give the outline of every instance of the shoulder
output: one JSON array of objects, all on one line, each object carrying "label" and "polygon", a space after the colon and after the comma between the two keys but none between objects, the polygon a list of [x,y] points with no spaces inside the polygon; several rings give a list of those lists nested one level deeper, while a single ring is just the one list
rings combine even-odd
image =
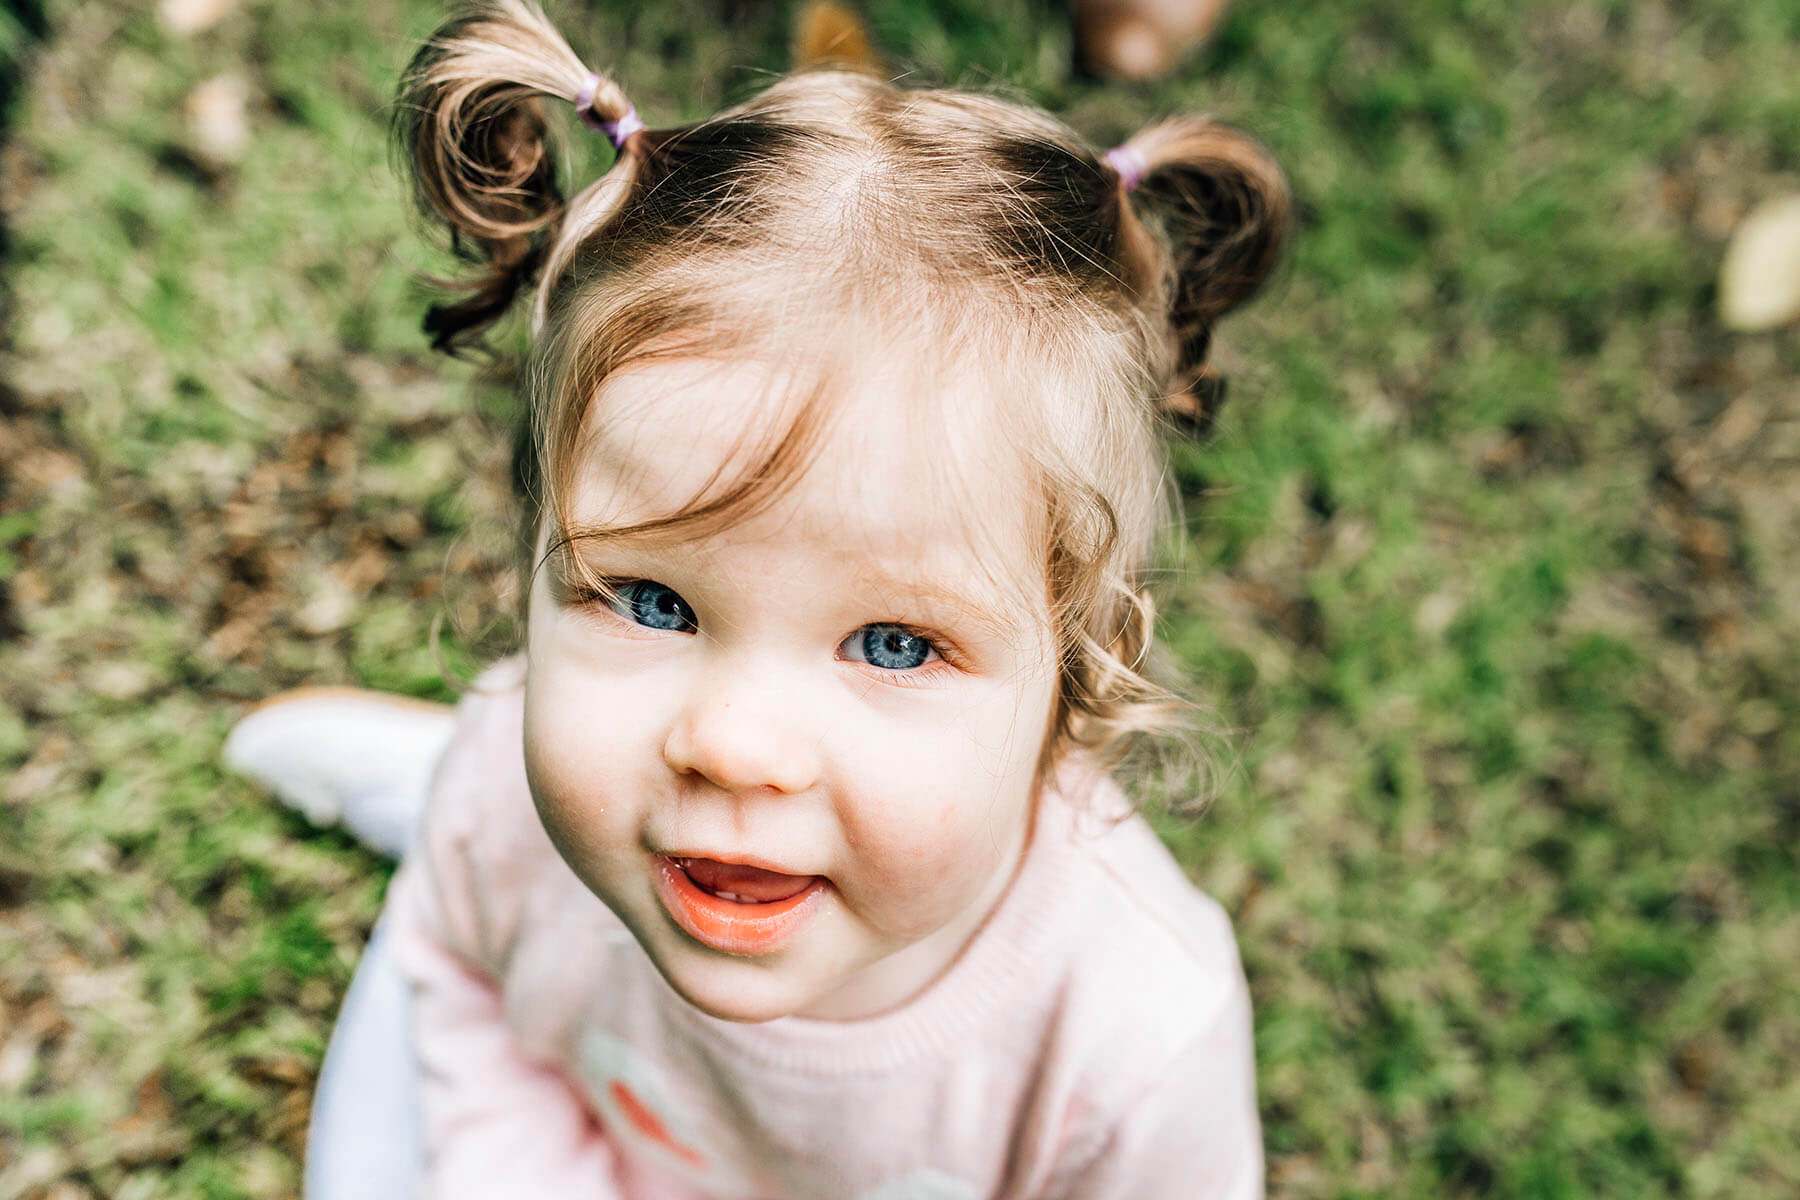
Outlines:
[{"label": "shoulder", "polygon": [[522,726],[526,662],[521,654],[494,662],[479,675],[459,702],[457,708],[459,731],[466,737],[493,739],[517,734]]},{"label": "shoulder", "polygon": [[1143,818],[1087,819],[1080,804],[1050,834],[1066,840],[1060,851],[1077,935],[1065,942],[1067,957],[1059,1007],[1059,1040],[1073,1070],[1072,1143],[1093,1150],[1118,1138],[1121,1128],[1173,1122],[1174,1127],[1199,1129],[1208,1123],[1240,1130],[1255,1130],[1254,1061],[1250,998],[1230,921],[1223,909],[1191,882]]},{"label": "shoulder", "polygon": [[1099,785],[1097,797],[1070,802],[1065,819],[1052,825],[1050,834],[1063,840],[1064,870],[1080,900],[1082,925],[1088,933],[1074,945],[1074,974],[1081,986],[1105,995],[1124,1020],[1165,1037],[1206,1029],[1228,1008],[1243,1001],[1246,989],[1232,925],[1222,907],[1193,884],[1142,816],[1116,816],[1123,799],[1109,782]]},{"label": "shoulder", "polygon": [[524,662],[515,656],[495,663],[480,675],[457,705],[455,732],[434,776],[427,812],[427,829],[442,835],[494,831],[491,818],[530,800],[525,780],[523,749],[523,702]]},{"label": "shoulder", "polygon": [[411,857],[429,878],[449,944],[472,960],[494,971],[508,954],[530,890],[560,861],[536,817],[526,777],[523,746],[523,660],[511,657],[492,666],[477,679],[458,705],[455,731],[435,773],[418,843]]}]

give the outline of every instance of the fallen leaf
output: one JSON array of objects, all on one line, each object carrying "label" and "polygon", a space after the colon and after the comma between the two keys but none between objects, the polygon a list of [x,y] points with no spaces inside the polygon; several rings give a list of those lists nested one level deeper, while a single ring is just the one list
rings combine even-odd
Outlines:
[{"label": "fallen leaf", "polygon": [[157,9],[158,21],[167,32],[182,36],[190,36],[204,31],[217,24],[237,6],[235,0],[162,0]]},{"label": "fallen leaf", "polygon": [[1768,202],[1753,211],[1737,228],[1727,248],[1720,273],[1719,310],[1722,323],[1728,328],[1747,332],[1773,328],[1800,317],[1800,195],[1792,195]]},{"label": "fallen leaf", "polygon": [[241,159],[251,137],[245,109],[249,98],[249,86],[242,77],[225,73],[196,86],[186,100],[186,116],[195,151],[203,158],[218,164],[232,164]]}]

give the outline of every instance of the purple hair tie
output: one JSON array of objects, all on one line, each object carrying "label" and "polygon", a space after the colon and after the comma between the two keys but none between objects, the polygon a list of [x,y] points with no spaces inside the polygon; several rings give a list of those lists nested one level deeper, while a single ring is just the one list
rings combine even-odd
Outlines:
[{"label": "purple hair tie", "polygon": [[616,120],[608,120],[593,112],[592,105],[603,77],[591,71],[575,97],[574,103],[579,117],[586,124],[607,136],[616,149],[622,150],[626,142],[632,135],[646,127],[634,106],[628,103],[626,112]]},{"label": "purple hair tie", "polygon": [[1101,158],[1119,174],[1122,187],[1128,193],[1135,189],[1149,172],[1149,164],[1140,151],[1128,145],[1120,145],[1105,152]]}]

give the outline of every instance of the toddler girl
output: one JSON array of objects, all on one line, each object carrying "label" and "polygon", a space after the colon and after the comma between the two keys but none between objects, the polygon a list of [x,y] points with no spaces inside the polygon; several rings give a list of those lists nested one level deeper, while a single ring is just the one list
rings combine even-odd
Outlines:
[{"label": "toddler girl", "polygon": [[[532,291],[530,565],[524,654],[487,672],[447,726],[374,697],[312,695],[264,710],[234,733],[233,759],[326,806],[406,783],[446,740],[423,817],[335,1036],[314,1126],[311,1195],[361,1181],[372,1195],[499,1196],[917,1200],[1250,1197],[1262,1189],[1248,997],[1226,917],[1188,881],[1105,773],[1132,738],[1172,727],[1180,707],[1142,675],[1153,615],[1141,588],[1159,509],[1158,407],[1197,376],[1213,325],[1268,273],[1286,222],[1281,174],[1252,142],[1201,117],[1165,121],[1099,157],[1050,116],[985,95],[902,88],[847,71],[794,75],[715,119],[649,130],[612,81],[589,70],[524,0],[495,0],[444,25],[405,75],[398,128],[424,212],[448,225],[480,274],[426,322],[439,347],[459,346]],[[613,167],[569,201],[559,195],[543,99],[562,102],[619,148]],[[422,1152],[403,1132],[422,1113]]]}]

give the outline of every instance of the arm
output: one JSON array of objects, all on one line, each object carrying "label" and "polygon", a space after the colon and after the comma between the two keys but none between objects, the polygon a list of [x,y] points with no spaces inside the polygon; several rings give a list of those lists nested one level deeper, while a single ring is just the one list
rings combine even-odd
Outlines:
[{"label": "arm", "polygon": [[499,981],[504,968],[504,949],[524,901],[517,888],[494,887],[491,875],[518,877],[504,860],[514,840],[504,835],[510,821],[533,820],[528,799],[511,797],[511,781],[491,761],[498,732],[504,745],[504,723],[491,720],[499,701],[475,695],[464,702],[457,734],[439,769],[420,842],[393,881],[384,917],[396,962],[413,987],[412,1037],[420,1065],[426,1163],[421,1196],[442,1200],[545,1195],[581,1200],[610,1200],[618,1195],[614,1156],[581,1097],[556,1070],[523,1055],[508,1023]]}]

